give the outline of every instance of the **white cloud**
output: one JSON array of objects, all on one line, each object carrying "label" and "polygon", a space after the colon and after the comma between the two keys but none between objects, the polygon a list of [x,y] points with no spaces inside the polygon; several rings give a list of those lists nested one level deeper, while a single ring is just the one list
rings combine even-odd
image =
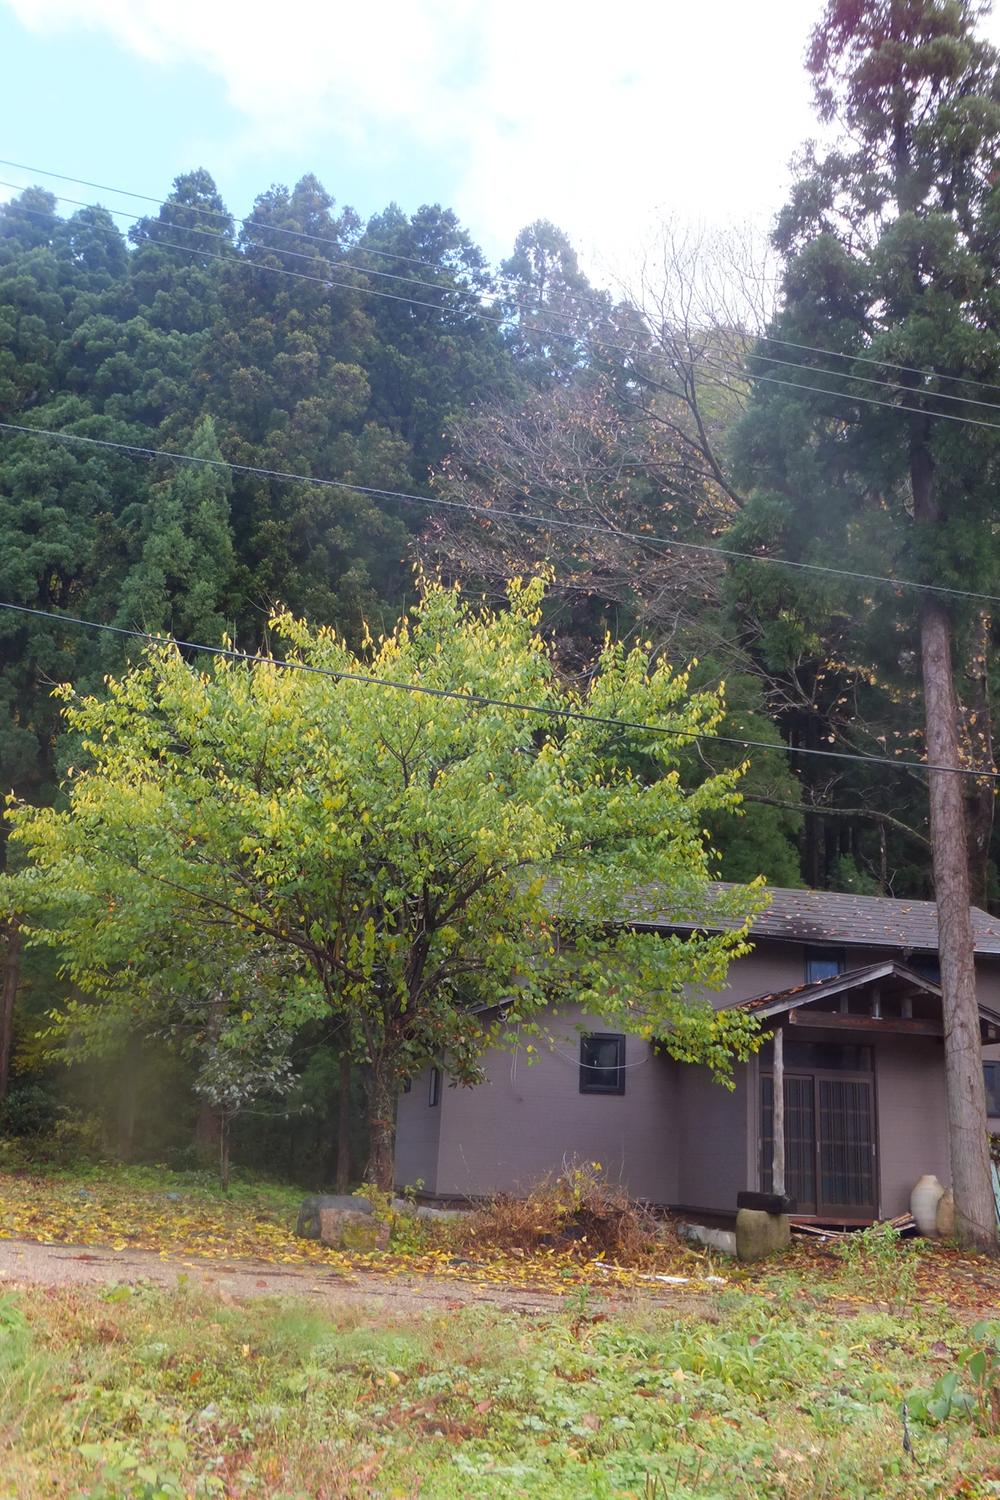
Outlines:
[{"label": "white cloud", "polygon": [[785,193],[787,160],[813,127],[802,60],[809,28],[820,11],[819,0],[771,0],[764,7],[741,0],[620,0],[617,4],[535,0],[285,0],[7,0],[23,23],[42,36],[79,28],[101,32],[148,61],[200,66],[216,76],[244,122],[251,149],[295,149],[307,165],[311,139],[333,132],[363,161],[412,160],[415,150],[438,152],[454,169],[452,203],[492,253],[504,251],[521,225],[543,215],[566,227],[592,262],[630,260],[662,211],[721,222],[771,214]]},{"label": "white cloud", "polygon": [[421,6],[324,3],[320,0],[292,0],[284,5],[253,0],[172,0],[168,5],[159,0],[8,0],[23,24],[43,35],[78,27],[108,33],[119,45],[152,62],[196,63],[222,78],[231,104],[259,126],[305,136],[319,125],[362,134],[368,121],[419,121],[430,79],[451,65],[455,39],[461,38],[461,5],[450,0],[421,0]]}]

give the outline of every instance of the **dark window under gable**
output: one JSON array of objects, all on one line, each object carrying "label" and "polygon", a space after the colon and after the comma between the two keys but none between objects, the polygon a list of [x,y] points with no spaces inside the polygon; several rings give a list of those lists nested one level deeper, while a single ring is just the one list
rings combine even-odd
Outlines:
[{"label": "dark window under gable", "polygon": [[806,947],[805,952],[805,983],[812,983],[832,978],[844,972],[846,968],[844,950],[831,947]]}]

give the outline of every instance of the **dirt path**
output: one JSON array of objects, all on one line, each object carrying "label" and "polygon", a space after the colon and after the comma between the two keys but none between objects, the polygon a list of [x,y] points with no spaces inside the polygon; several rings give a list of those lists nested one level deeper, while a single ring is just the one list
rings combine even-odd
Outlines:
[{"label": "dirt path", "polygon": [[[163,1259],[153,1252],[44,1244],[14,1239],[0,1241],[0,1286],[24,1283],[53,1286],[100,1285],[147,1282],[170,1288],[183,1281],[234,1299],[264,1296],[304,1296],[335,1306],[370,1305],[373,1312],[390,1309],[400,1315],[434,1308],[441,1311],[481,1303],[531,1314],[550,1312],[565,1304],[565,1299],[549,1293],[481,1284],[425,1274],[385,1276],[359,1270],[348,1275],[309,1267],[280,1267],[264,1262],[186,1258]],[[644,1305],[668,1305],[679,1312],[695,1304],[704,1307],[705,1295],[678,1291],[676,1295],[621,1292],[602,1300],[621,1305],[641,1299]]]}]

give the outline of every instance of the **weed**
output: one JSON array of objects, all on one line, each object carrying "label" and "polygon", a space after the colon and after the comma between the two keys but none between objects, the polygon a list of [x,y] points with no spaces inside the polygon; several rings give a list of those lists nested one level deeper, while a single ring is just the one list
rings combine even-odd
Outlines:
[{"label": "weed", "polygon": [[19,1304],[12,1298],[8,1296],[0,1299],[0,1337],[24,1333],[27,1328],[25,1316]]},{"label": "weed", "polygon": [[[38,1500],[60,1494],[87,1500],[212,1500],[216,1497],[424,1495],[429,1500],[567,1500],[571,1497],[700,1500],[751,1494],[766,1500],[993,1493],[988,1485],[961,1491],[962,1476],[995,1470],[995,1445],[975,1404],[993,1378],[975,1354],[995,1347],[1000,1324],[974,1329],[955,1370],[971,1419],[942,1431],[913,1414],[920,1464],[913,1466],[901,1451],[899,1411],[913,1374],[930,1384],[936,1358],[921,1319],[880,1310],[848,1322],[801,1299],[782,1306],[731,1289],[713,1308],[607,1307],[588,1317],[589,1303],[529,1317],[487,1308],[395,1312],[390,1298],[337,1310],[302,1301],[226,1303],[191,1285],[179,1316],[176,1292],[153,1288],[110,1301],[95,1288],[23,1289],[0,1300],[0,1352],[9,1346],[16,1365],[0,1365],[0,1425],[5,1437],[1,1500]],[[944,1313],[934,1313],[934,1339],[958,1347],[964,1331]]]},{"label": "weed", "polygon": [[968,1331],[969,1342],[960,1349],[956,1357],[956,1367],[946,1372],[928,1389],[916,1389],[908,1397],[910,1414],[917,1420],[935,1424],[944,1423],[954,1416],[966,1415],[983,1436],[1000,1435],[1000,1322],[981,1321]]},{"label": "weed", "polygon": [[400,1200],[393,1195],[370,1184],[366,1184],[355,1190],[353,1196],[366,1199],[371,1203],[373,1217],[389,1225],[389,1245],[393,1251],[403,1254],[418,1254],[442,1242],[448,1236],[442,1232],[442,1226],[418,1217],[416,1195],[421,1185],[404,1188],[401,1207]]},{"label": "weed", "polygon": [[885,1302],[905,1302],[912,1299],[916,1290],[916,1260],[924,1248],[922,1240],[904,1240],[897,1229],[886,1220],[846,1235],[834,1244],[834,1251],[844,1263],[847,1270]]}]

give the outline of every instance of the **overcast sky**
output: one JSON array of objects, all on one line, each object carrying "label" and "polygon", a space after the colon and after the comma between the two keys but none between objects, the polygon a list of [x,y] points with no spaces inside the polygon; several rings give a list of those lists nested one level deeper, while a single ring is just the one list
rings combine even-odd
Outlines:
[{"label": "overcast sky", "polygon": [[[507,254],[518,228],[537,217],[550,217],[570,233],[591,269],[628,266],[664,214],[707,223],[767,222],[787,191],[789,158],[814,129],[802,58],[820,0],[621,0],[616,4],[554,0],[268,0],[0,0],[0,55],[4,56],[1,156],[158,196],[179,171],[207,166],[235,212],[245,213],[258,190],[313,170],[333,195],[368,216],[395,199],[406,211],[435,200],[454,207],[492,259]],[[118,201],[63,185],[66,195]],[[21,183],[25,175],[0,167],[0,176]],[[1000,40],[996,16],[988,32]]]}]

